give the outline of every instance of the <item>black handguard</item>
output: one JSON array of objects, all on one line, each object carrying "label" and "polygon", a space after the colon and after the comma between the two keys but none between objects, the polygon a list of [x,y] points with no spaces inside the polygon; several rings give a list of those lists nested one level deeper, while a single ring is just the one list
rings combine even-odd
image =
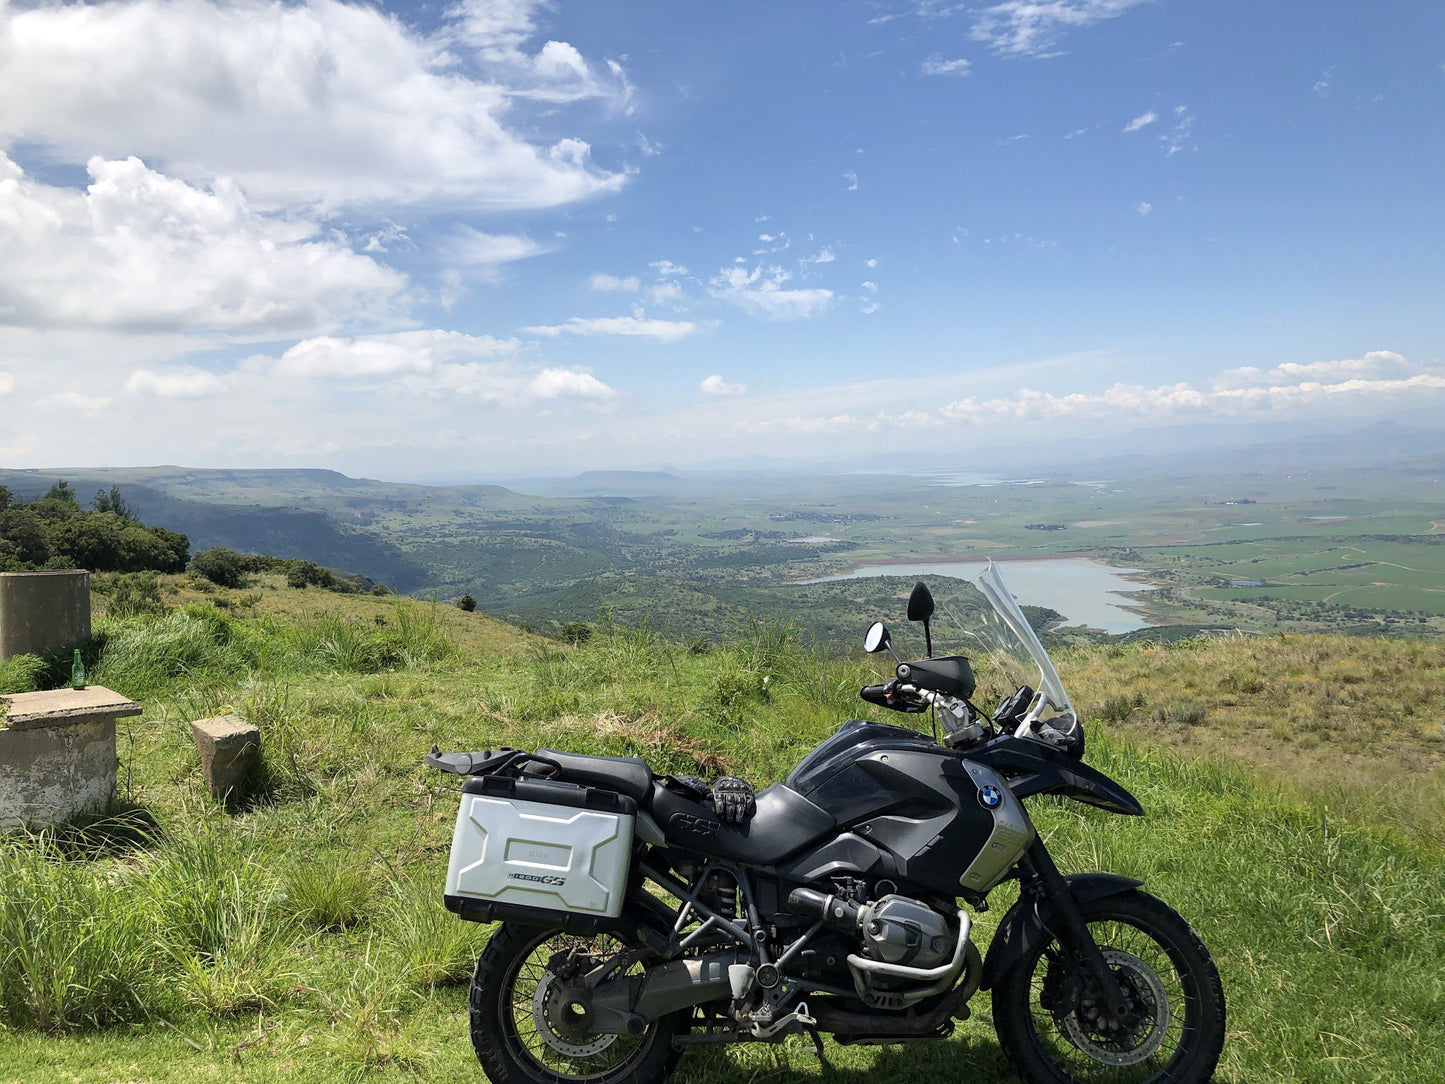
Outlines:
[{"label": "black handguard", "polygon": [[733,777],[721,777],[713,783],[711,790],[712,803],[720,819],[730,824],[741,824],[749,820],[757,810],[754,790],[746,781]]}]

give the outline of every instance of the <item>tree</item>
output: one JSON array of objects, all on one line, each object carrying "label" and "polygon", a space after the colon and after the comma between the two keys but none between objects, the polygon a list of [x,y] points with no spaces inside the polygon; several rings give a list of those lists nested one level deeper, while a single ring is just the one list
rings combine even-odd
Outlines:
[{"label": "tree", "polygon": [[62,479],[55,482],[41,499],[43,501],[51,501],[61,504],[67,504],[79,508],[78,501],[72,488],[67,481]]},{"label": "tree", "polygon": [[475,612],[477,605],[476,600],[469,594],[465,594],[455,601],[458,608],[466,612]]},{"label": "tree", "polygon": [[111,513],[126,521],[133,521],[137,518],[132,509],[124,499],[118,485],[112,485],[108,491],[104,490],[98,491],[92,503],[94,511],[102,513]]}]

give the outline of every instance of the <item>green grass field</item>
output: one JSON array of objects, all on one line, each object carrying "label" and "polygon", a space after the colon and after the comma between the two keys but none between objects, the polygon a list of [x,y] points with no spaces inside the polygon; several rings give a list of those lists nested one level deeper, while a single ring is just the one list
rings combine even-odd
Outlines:
[{"label": "green grass field", "polygon": [[[870,659],[830,654],[776,624],[740,626],[726,644],[699,655],[637,627],[603,628],[577,648],[519,634],[480,616],[395,598],[341,597],[264,587],[197,598],[177,585],[169,614],[98,622],[94,680],[144,701],[146,716],[122,724],[120,791],[129,812],[116,823],[48,841],[12,839],[0,844],[0,1081],[171,1084],[481,1079],[465,1033],[465,976],[488,931],[446,914],[439,898],[456,801],[455,781],[421,766],[427,747],[542,746],[646,757],[659,770],[741,773],[759,784],[778,778],[843,719],[868,715],[855,690],[877,672]],[[1239,1083],[1445,1080],[1445,902],[1441,646],[1361,638],[1270,638],[1073,648],[1059,662],[1090,722],[1090,761],[1134,790],[1151,816],[1131,821],[1065,802],[1034,802],[1033,813],[1065,870],[1105,869],[1134,876],[1192,920],[1216,955],[1230,1001],[1229,1037],[1217,1079]],[[946,1043],[874,1049],[830,1047],[825,1069],[805,1042],[688,1052],[676,1079],[686,1082],[913,1079],[960,1083],[1010,1080],[979,996],[973,1017]],[[267,746],[264,800],[227,812],[203,793],[188,720],[233,709],[260,725]],[[33,666],[0,669],[9,691],[38,677]],[[984,939],[1010,899],[1002,889],[977,928]]]}]

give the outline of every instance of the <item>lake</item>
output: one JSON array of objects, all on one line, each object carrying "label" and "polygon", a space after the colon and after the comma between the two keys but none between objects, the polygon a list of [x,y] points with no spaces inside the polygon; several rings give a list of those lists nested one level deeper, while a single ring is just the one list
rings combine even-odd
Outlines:
[{"label": "lake", "polygon": [[[1022,603],[1052,608],[1064,616],[1068,624],[1082,624],[1114,634],[1145,628],[1150,622],[1128,609],[1125,593],[1152,590],[1151,586],[1128,579],[1127,575],[1138,570],[1121,569],[1083,558],[1062,558],[997,562],[1007,584]],[[987,566],[985,561],[874,565],[863,566],[847,574],[798,582],[808,583],[881,576],[974,578]]]}]

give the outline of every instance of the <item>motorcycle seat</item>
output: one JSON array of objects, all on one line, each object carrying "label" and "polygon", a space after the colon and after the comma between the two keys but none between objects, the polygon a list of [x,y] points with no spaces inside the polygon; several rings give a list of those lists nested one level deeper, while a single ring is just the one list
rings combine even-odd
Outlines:
[{"label": "motorcycle seat", "polygon": [[557,766],[561,781],[600,787],[625,795],[642,806],[652,793],[653,773],[646,763],[639,758],[596,756],[570,753],[549,749],[538,749],[536,757]]},{"label": "motorcycle seat", "polygon": [[687,797],[658,782],[653,789],[651,813],[671,844],[687,850],[753,865],[770,865],[814,842],[836,826],[833,817],[784,784],[773,784],[756,794],[756,813],[742,824],[726,823],[718,817],[711,803]]}]

